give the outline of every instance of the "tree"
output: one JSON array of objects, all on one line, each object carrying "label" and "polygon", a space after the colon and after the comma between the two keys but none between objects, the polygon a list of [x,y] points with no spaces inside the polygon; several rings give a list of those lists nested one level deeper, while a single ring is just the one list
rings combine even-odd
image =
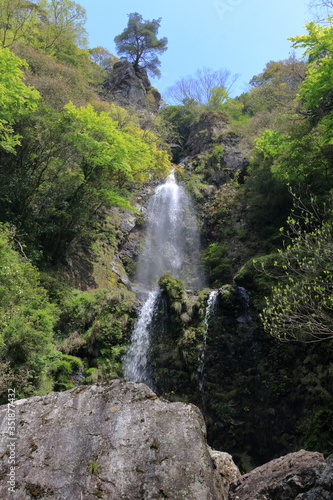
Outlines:
[{"label": "tree", "polygon": [[4,48],[0,48],[0,139],[0,149],[13,152],[16,145],[20,143],[20,138],[14,131],[12,127],[16,120],[26,112],[35,108],[40,94],[32,87],[28,87],[23,81],[23,72],[20,68],[28,65],[16,56],[8,49]]},{"label": "tree", "polygon": [[37,46],[36,48],[48,54],[54,55],[66,51],[67,45],[70,45],[70,52],[75,44],[81,47],[85,47],[87,43],[86,36],[87,34],[84,25],[86,21],[86,11],[82,6],[71,0],[38,0],[40,22],[37,35],[35,42]]},{"label": "tree", "polygon": [[44,375],[47,363],[47,356],[52,350],[53,329],[58,317],[58,309],[49,302],[46,291],[40,284],[38,272],[28,261],[12,248],[15,238],[9,229],[0,224],[0,362],[1,366],[0,375],[0,393],[7,392],[8,386],[16,386],[19,397],[32,394],[41,383]]},{"label": "tree", "polygon": [[0,0],[0,43],[2,47],[9,47],[19,40],[24,39],[28,39],[32,33],[33,30],[38,21],[37,12],[39,7],[34,3],[27,0]]},{"label": "tree", "polygon": [[305,74],[305,65],[304,61],[296,59],[295,55],[291,55],[288,59],[277,61],[271,61],[267,63],[263,72],[253,77],[250,82],[251,88],[246,101],[248,107],[253,113],[257,113],[261,111],[266,111],[271,112],[275,109],[285,108],[287,110],[293,110],[293,101],[302,82]]},{"label": "tree", "polygon": [[[38,262],[43,258],[51,262],[58,262],[65,258],[71,245],[85,234],[86,229],[101,206],[109,205],[130,208],[129,191],[134,184],[139,185],[154,177],[164,176],[170,167],[167,152],[158,149],[158,138],[148,131],[144,131],[128,120],[122,128],[106,111],[96,112],[91,105],[84,107],[77,107],[70,103],[60,112],[43,106],[20,122],[21,146],[16,148],[16,154],[2,154],[0,173],[0,211],[2,220],[14,225],[23,236],[28,255]],[[110,112],[115,109],[112,105]]]},{"label": "tree", "polygon": [[[317,122],[333,111],[333,96],[332,87],[330,83],[333,75],[333,23],[331,19],[327,27],[313,22],[306,25],[307,30],[307,34],[290,38],[296,48],[301,47],[306,49],[304,55],[308,56],[307,73],[303,83],[300,88],[300,96],[304,103],[309,115]],[[330,126],[325,130],[332,136]]]},{"label": "tree", "polygon": [[309,4],[310,10],[313,14],[318,22],[322,23],[326,23],[328,18],[332,16],[333,8],[333,0],[311,0]]},{"label": "tree", "polygon": [[173,86],[168,88],[166,92],[166,97],[171,99],[176,104],[182,104],[186,100],[193,100],[200,104],[208,104],[208,103],[212,97],[212,92],[217,89],[219,89],[228,94],[239,76],[233,75],[226,69],[221,69],[214,71],[205,67],[197,70],[194,76],[187,76],[179,80]]},{"label": "tree", "polygon": [[[300,199],[294,196],[295,209],[288,221],[290,230],[288,235],[292,242],[280,251],[276,264],[282,267],[283,274],[278,279],[278,284],[273,287],[271,296],[266,299],[266,305],[262,314],[263,323],[266,330],[275,337],[281,340],[290,340],[306,342],[316,342],[333,338],[333,234],[332,205],[327,210],[323,217],[313,199],[310,209],[303,205]],[[300,210],[298,216],[296,210]]]},{"label": "tree", "polygon": [[120,35],[116,36],[114,40],[119,54],[124,54],[132,63],[136,71],[139,67],[139,65],[145,68],[154,76],[160,76],[160,72],[158,66],[160,66],[160,62],[155,53],[162,53],[166,51],[167,47],[167,38],[158,39],[157,34],[160,24],[161,18],[151,21],[143,20],[141,15],[137,13],[132,13],[128,15],[129,18],[127,27]]},{"label": "tree", "polygon": [[111,70],[113,66],[118,60],[118,58],[111,53],[105,48],[100,46],[88,50],[93,61],[97,64],[103,67],[106,71]]}]

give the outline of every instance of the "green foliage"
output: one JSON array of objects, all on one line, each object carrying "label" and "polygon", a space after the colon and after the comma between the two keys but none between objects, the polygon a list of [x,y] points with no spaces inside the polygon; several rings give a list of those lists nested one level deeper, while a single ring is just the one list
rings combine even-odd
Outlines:
[{"label": "green foliage", "polygon": [[282,260],[279,253],[273,253],[249,259],[238,271],[234,277],[236,283],[246,289],[249,294],[252,303],[257,310],[262,310],[265,305],[265,298],[270,292],[272,288],[276,283],[276,275],[278,271],[282,272]]},{"label": "green foliage", "polygon": [[17,392],[21,397],[31,394],[41,385],[47,364],[47,356],[52,350],[53,329],[58,316],[57,308],[48,301],[46,290],[40,286],[38,272],[27,260],[12,249],[11,245],[10,232],[5,228],[1,226],[0,241],[0,361],[2,365],[1,376],[1,391],[5,390],[8,385],[17,386]]},{"label": "green foliage", "polygon": [[38,28],[32,41],[33,46],[45,53],[55,55],[60,59],[64,59],[75,52],[75,45],[86,46],[86,31],[84,27],[86,20],[86,13],[84,8],[77,3],[71,0],[39,0],[38,2],[40,23],[38,24]]},{"label": "green foliage", "polygon": [[[58,326],[59,332],[59,349],[64,352],[78,355],[86,360],[88,370],[87,374],[88,380],[93,382],[102,377],[107,378],[122,375],[121,361],[127,346],[130,330],[134,317],[135,296],[130,292],[124,289],[107,290],[100,289],[87,292],[74,293],[63,302],[63,309]],[[81,342],[74,341],[80,337]]]},{"label": "green foliage", "polygon": [[300,199],[295,198],[301,209],[300,214],[293,213],[288,220],[291,242],[280,253],[284,275],[280,277],[279,283],[273,287],[271,297],[267,299],[266,305],[262,316],[265,329],[272,335],[282,340],[295,340],[307,342],[314,342],[328,339],[333,337],[332,321],[333,315],[333,292],[332,283],[333,279],[332,228],[331,210],[328,210],[327,219],[322,221],[314,201],[310,209],[300,205]]},{"label": "green foliage", "polygon": [[300,89],[300,97],[304,99],[305,105],[313,113],[318,112],[321,108],[321,115],[331,111],[332,101],[332,90],[329,82],[332,77],[333,65],[333,28],[332,19],[327,26],[322,26],[313,22],[306,25],[308,33],[305,35],[290,38],[296,48],[301,47],[306,48],[305,53],[308,57],[308,64],[306,77]]},{"label": "green foliage", "polygon": [[298,60],[292,54],[288,59],[280,61],[270,61],[266,66],[262,73],[252,78],[250,82],[252,86],[251,90],[247,96],[246,103],[252,113],[256,113],[264,111],[268,112],[272,112],[275,108],[279,108],[285,111],[291,108],[293,99],[295,98],[299,87],[304,77],[305,71],[305,66],[304,61]]},{"label": "green foliage", "polygon": [[118,58],[111,53],[106,49],[103,47],[99,46],[88,50],[89,51],[92,59],[106,70],[111,70],[113,66],[118,60]]},{"label": "green foliage", "polygon": [[[280,113],[274,124],[274,130],[270,125],[270,130],[266,130],[256,141],[255,155],[268,165],[273,175],[282,182],[288,182],[295,186],[301,182],[303,189],[307,186],[315,193],[324,192],[332,187],[333,181],[331,169],[332,117],[332,93],[329,83],[332,71],[333,39],[332,23],[324,27],[313,23],[307,25],[308,34],[291,39],[296,47],[304,47],[309,58],[306,75],[301,84],[299,77],[295,78],[295,72],[301,74],[299,63],[295,61],[283,66],[270,63],[264,73],[251,81],[255,86],[255,91],[268,85],[269,90],[273,86],[273,96],[276,88],[276,77],[288,90],[289,94],[285,94],[288,103],[300,83],[298,109],[293,104],[284,118]],[[294,73],[289,70],[293,67]]]},{"label": "green foliage", "polygon": [[160,62],[155,54],[165,52],[167,48],[167,38],[158,39],[157,35],[160,24],[161,18],[156,20],[148,21],[144,21],[139,13],[133,13],[128,15],[129,19],[128,24],[124,31],[114,39],[118,53],[123,54],[132,62],[135,69],[138,69],[139,65],[143,66],[151,73],[156,76],[160,76],[159,66]]},{"label": "green foliage", "polygon": [[224,283],[230,279],[230,261],[228,257],[228,248],[226,244],[225,245],[215,242],[209,245],[205,251],[204,262],[208,271],[209,281],[214,288],[220,286]]},{"label": "green foliage", "polygon": [[99,465],[97,460],[93,460],[88,462],[88,473],[92,475],[98,476],[100,474],[101,470],[100,465]]},{"label": "green foliage", "polygon": [[23,73],[21,68],[27,64],[18,58],[8,49],[4,48],[0,48],[0,112],[1,116],[0,121],[0,147],[6,151],[10,152],[14,152],[14,148],[20,143],[20,136],[14,133],[13,126],[16,120],[29,111],[33,110],[36,107],[39,96],[38,92],[34,89],[26,85],[23,81]]},{"label": "green foliage", "polygon": [[241,136],[247,145],[253,146],[257,137],[261,135],[266,129],[276,129],[282,133],[289,133],[290,125],[295,122],[299,122],[302,115],[298,117],[298,112],[299,104],[296,99],[299,87],[304,77],[306,69],[304,61],[297,60],[293,54],[288,59],[280,61],[270,61],[266,66],[263,72],[258,75],[253,77],[250,83],[252,86],[249,91],[236,98],[235,102],[242,105],[242,111],[240,117],[230,115],[233,117],[232,130]]},{"label": "green foliage", "polygon": [[25,241],[41,253],[40,257],[35,253],[35,259],[47,258],[51,261],[61,261],[65,256],[70,244],[74,239],[82,236],[93,216],[100,205],[130,207],[129,194],[128,190],[149,180],[153,175],[158,176],[169,168],[169,159],[167,153],[158,149],[157,145],[158,139],[151,133],[144,132],[132,123],[121,129],[106,111],[96,112],[91,105],[78,108],[69,103],[63,112],[59,113],[48,108],[40,108],[36,114],[21,122],[21,134],[24,138],[22,147],[17,149],[16,156],[8,155],[3,158],[0,174],[0,206],[4,219],[15,225],[21,233],[26,233]]},{"label": "green foliage", "polygon": [[0,0],[0,43],[2,47],[11,47],[16,42],[22,39],[29,40],[33,35],[38,23],[38,13],[39,9],[35,2],[25,0]]},{"label": "green foliage", "polygon": [[51,376],[54,385],[53,389],[57,391],[67,390],[73,388],[75,384],[74,383],[73,375],[77,375],[83,368],[83,364],[82,360],[76,357],[64,354],[55,350],[48,358],[48,366],[49,376]]},{"label": "green foliage", "polygon": [[32,46],[21,43],[16,43],[12,50],[21,58],[25,60],[28,64],[25,71],[25,81],[36,88],[39,92],[43,99],[45,104],[61,112],[66,104],[71,101],[78,106],[82,106],[92,102],[98,102],[94,87],[104,80],[105,76],[103,70],[91,61],[89,53],[78,49],[80,53],[73,56],[76,60],[77,64],[73,64],[57,60],[52,56],[41,52]]},{"label": "green foliage", "polygon": [[70,118],[72,135],[70,139],[81,152],[85,178],[92,177],[96,179],[98,174],[99,183],[106,181],[112,182],[118,187],[126,187],[131,181],[142,182],[147,181],[154,172],[158,175],[169,167],[167,154],[157,150],[154,135],[145,133],[138,128],[130,128],[119,130],[118,126],[106,112],[96,112],[91,105],[85,107],[77,108],[71,103],[64,107]]},{"label": "green foliage", "polygon": [[314,408],[308,420],[304,423],[304,427],[306,426],[304,438],[302,440],[302,445],[306,449],[315,451],[320,448],[325,455],[328,456],[332,453],[333,441],[331,430],[333,425],[333,411],[331,407],[324,406]]}]

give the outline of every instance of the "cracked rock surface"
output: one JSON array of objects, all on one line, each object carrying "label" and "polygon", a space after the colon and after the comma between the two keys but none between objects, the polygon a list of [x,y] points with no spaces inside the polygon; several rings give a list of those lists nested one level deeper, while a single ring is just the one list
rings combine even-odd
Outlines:
[{"label": "cracked rock surface", "polygon": [[333,455],[326,460],[321,453],[300,450],[271,461],[253,470],[240,478],[231,484],[229,496],[230,500],[333,500]]},{"label": "cracked rock surface", "polygon": [[[20,500],[31,499],[54,499],[58,500],[135,499],[223,500],[228,498],[228,482],[240,475],[237,467],[232,478],[223,477],[223,455],[216,452],[213,458],[205,440],[205,425],[201,414],[195,406],[181,403],[171,403],[158,398],[146,385],[116,380],[105,386],[84,386],[68,391],[17,401],[15,407],[17,436],[15,452],[15,474],[16,490],[13,494],[8,491],[9,466],[8,459],[10,455],[6,405],[0,408],[0,454],[1,460],[0,483],[0,498]],[[227,468],[230,474],[230,458]]]}]

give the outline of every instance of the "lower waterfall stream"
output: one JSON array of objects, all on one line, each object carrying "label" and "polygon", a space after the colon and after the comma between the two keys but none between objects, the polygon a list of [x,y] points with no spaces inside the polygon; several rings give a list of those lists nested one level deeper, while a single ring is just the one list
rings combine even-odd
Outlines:
[{"label": "lower waterfall stream", "polygon": [[214,310],[218,296],[218,290],[214,290],[209,293],[207,304],[204,323],[205,323],[205,329],[203,339],[203,343],[201,351],[199,358],[199,365],[198,369],[199,377],[199,389],[202,394],[204,391],[204,367],[205,355],[207,343],[207,339],[209,327],[209,321],[212,314]]}]

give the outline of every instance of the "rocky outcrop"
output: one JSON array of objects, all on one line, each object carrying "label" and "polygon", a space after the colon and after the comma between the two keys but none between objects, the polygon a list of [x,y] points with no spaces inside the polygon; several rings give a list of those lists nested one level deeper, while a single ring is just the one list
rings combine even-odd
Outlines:
[{"label": "rocky outcrop", "polygon": [[333,498],[333,456],[326,461],[321,453],[300,451],[283,456],[255,469],[249,473],[243,476],[231,485],[231,489],[229,497],[230,500],[329,500]]},{"label": "rocky outcrop", "polygon": [[188,136],[184,145],[184,149],[189,156],[200,154],[209,149],[210,149],[213,143],[213,139],[227,132],[228,128],[228,124],[227,120],[222,118],[221,115],[212,111],[202,112],[199,120],[191,126]]},{"label": "rocky outcrop", "polygon": [[137,109],[143,109],[148,108],[158,110],[161,99],[161,95],[156,89],[152,88],[145,69],[140,66],[136,71],[130,62],[126,61],[119,61],[113,66],[113,70],[108,78],[102,85],[102,97],[109,101],[125,107],[132,106]]},{"label": "rocky outcrop", "polygon": [[[223,500],[228,498],[228,485],[231,479],[236,479],[239,474],[230,457],[210,450],[205,441],[205,425],[200,412],[195,406],[161,400],[145,385],[117,380],[106,386],[87,386],[60,393],[55,393],[18,401],[15,406],[16,420],[16,441],[8,435],[7,406],[0,408],[0,430],[2,437],[0,442],[1,470],[0,498],[72,500],[95,500],[101,498],[111,500],[160,499],[171,498],[175,500]],[[8,482],[11,472],[9,460],[12,456],[15,460],[14,480],[16,490],[12,497],[8,490]]]}]

